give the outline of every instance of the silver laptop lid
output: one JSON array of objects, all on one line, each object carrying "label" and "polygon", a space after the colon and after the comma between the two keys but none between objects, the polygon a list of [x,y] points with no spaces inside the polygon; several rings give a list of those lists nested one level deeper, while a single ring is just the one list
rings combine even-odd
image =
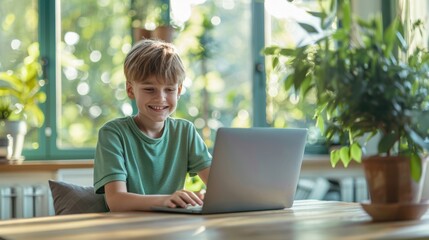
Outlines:
[{"label": "silver laptop lid", "polygon": [[203,209],[203,213],[213,213],[263,210],[287,208],[292,206],[299,176],[306,141],[307,129],[255,128],[220,128],[217,132],[213,154],[213,162],[211,167]]}]

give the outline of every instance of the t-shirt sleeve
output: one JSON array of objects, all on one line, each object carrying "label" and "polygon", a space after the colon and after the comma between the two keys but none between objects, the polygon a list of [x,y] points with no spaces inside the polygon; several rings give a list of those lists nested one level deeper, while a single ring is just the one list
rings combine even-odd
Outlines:
[{"label": "t-shirt sleeve", "polygon": [[194,176],[200,171],[208,167],[210,167],[212,159],[212,157],[208,150],[208,149],[202,138],[200,136],[197,131],[193,125],[190,126],[189,133],[190,147],[189,151],[188,170],[190,176]]},{"label": "t-shirt sleeve", "polygon": [[96,193],[104,193],[104,185],[110,182],[115,181],[126,181],[127,176],[127,172],[125,167],[124,158],[124,151],[122,145],[123,141],[121,141],[121,134],[112,127],[110,126],[103,126],[99,131],[98,138],[98,142],[96,148],[94,162],[94,188]]}]

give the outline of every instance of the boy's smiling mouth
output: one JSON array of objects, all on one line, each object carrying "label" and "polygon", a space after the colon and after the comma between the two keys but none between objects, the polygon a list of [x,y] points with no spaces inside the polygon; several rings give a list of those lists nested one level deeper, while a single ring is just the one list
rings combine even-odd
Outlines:
[{"label": "boy's smiling mouth", "polygon": [[156,111],[168,109],[168,106],[155,106],[151,105],[148,107],[154,110],[158,110]]}]

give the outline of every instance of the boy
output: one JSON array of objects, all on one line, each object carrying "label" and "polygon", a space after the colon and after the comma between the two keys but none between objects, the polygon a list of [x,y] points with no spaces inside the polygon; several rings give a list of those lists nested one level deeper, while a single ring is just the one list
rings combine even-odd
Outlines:
[{"label": "boy", "polygon": [[126,56],[124,68],[128,98],[135,100],[138,111],[136,115],[116,119],[107,123],[99,130],[99,134],[94,163],[94,185],[96,193],[105,194],[105,198],[110,211],[121,211],[150,210],[152,206],[183,207],[189,205],[202,205],[203,196],[183,189],[185,178],[188,172],[192,175],[198,174],[206,185],[211,162],[211,156],[206,146],[193,125],[188,121],[169,117],[175,110],[180,96],[185,73],[182,62],[175,49],[171,44],[159,41],[146,39],[137,43]]}]

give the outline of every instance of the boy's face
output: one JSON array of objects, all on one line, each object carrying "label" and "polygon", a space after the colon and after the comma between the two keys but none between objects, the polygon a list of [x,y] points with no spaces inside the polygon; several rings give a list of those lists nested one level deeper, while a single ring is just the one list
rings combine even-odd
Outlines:
[{"label": "boy's face", "polygon": [[127,93],[130,98],[136,100],[136,104],[139,112],[138,114],[143,124],[154,124],[144,127],[152,127],[158,123],[162,123],[176,110],[178,99],[180,95],[182,86],[177,83],[175,84],[166,84],[165,81],[157,81],[156,77],[151,77],[142,82],[131,82],[127,81]]}]

